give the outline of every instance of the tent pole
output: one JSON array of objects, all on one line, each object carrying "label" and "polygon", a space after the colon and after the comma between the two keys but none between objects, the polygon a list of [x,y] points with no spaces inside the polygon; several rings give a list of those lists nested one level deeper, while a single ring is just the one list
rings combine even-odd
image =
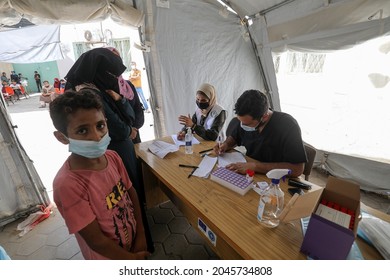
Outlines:
[{"label": "tent pole", "polygon": [[267,94],[271,108],[274,109],[273,99],[272,98],[270,94],[270,89],[267,78],[266,78],[263,66],[260,59],[257,46],[250,32],[249,33],[248,22],[247,20],[244,20],[246,30],[247,30],[252,46],[255,52],[256,60],[259,67],[261,77],[263,81],[265,89],[265,94]]},{"label": "tent pole", "polygon": [[[237,14],[241,21],[241,24],[246,27],[245,28],[250,40],[255,53],[257,63],[260,71],[260,75],[264,85],[265,91],[265,93],[268,97],[270,105],[270,106],[273,110],[274,108],[273,100],[270,93],[270,87],[266,78],[263,65],[262,65],[258,51],[257,46],[250,32],[249,31],[248,20],[245,18],[241,18],[239,15],[230,4],[225,0],[221,0],[224,4],[230,8]],[[287,2],[295,1],[293,0],[287,0],[277,5],[287,4]]]}]

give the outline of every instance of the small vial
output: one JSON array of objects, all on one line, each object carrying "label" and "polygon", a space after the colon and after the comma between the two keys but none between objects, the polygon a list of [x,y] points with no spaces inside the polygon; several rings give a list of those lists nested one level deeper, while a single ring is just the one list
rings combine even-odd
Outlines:
[{"label": "small vial", "polygon": [[253,170],[248,169],[247,171],[246,169],[246,178],[248,182],[253,182],[254,177],[255,173]]}]

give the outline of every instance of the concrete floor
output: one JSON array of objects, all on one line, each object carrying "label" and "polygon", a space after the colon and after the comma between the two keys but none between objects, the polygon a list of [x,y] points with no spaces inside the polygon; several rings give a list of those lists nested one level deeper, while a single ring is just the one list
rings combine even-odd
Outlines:
[{"label": "concrete floor", "polygon": [[[14,222],[0,228],[0,245],[4,248],[11,259],[46,260],[78,260],[83,259],[74,236],[69,234],[62,218],[57,209],[54,208],[52,214],[45,220],[40,223],[31,231],[19,238],[16,228],[23,219]],[[22,100],[14,104],[10,104],[9,108],[13,121],[17,123],[19,128],[18,135],[27,152],[32,159],[51,197],[51,183],[59,167],[68,154],[64,147],[57,143],[52,135],[53,128],[51,124],[47,109],[39,109],[38,95],[32,94],[28,100]],[[155,253],[149,258],[155,260],[199,260],[218,259],[204,239],[190,225],[182,213],[169,201],[147,211],[147,217],[155,247]],[[388,213],[390,209],[390,199],[371,193],[361,192],[361,201],[371,207]],[[309,181],[324,187],[328,176],[321,170],[313,169]],[[146,114],[146,123],[141,133],[144,141],[152,139],[152,122],[151,114]],[[32,132],[39,136],[39,142],[44,137],[46,143],[53,146],[48,148],[43,152],[31,138]],[[55,151],[56,159],[59,163],[53,163],[53,151]],[[28,112],[30,117],[25,117]]]}]

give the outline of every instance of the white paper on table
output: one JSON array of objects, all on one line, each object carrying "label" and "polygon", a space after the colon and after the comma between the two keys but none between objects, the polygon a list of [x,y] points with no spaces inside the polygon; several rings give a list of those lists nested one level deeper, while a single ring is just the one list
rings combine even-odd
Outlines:
[{"label": "white paper on table", "polygon": [[[177,139],[177,135],[173,135],[171,136],[173,140],[174,141],[176,146],[185,146],[185,141],[181,140],[179,140]],[[192,137],[192,142],[193,146],[195,144],[200,144],[200,142],[194,137]]]},{"label": "white paper on table", "polygon": [[193,174],[193,176],[195,176],[203,178],[207,178],[213,169],[217,161],[217,157],[210,157],[206,155],[198,166],[198,167]]},{"label": "white paper on table", "polygon": [[151,152],[161,158],[164,158],[167,154],[171,152],[175,152],[179,150],[179,147],[173,144],[168,143],[163,141],[157,140],[155,141],[153,141],[148,147]]},{"label": "white paper on table", "polygon": [[224,167],[229,164],[239,162],[247,162],[243,154],[239,152],[228,152],[230,153],[225,153],[223,154],[218,156],[218,166],[220,167]]}]

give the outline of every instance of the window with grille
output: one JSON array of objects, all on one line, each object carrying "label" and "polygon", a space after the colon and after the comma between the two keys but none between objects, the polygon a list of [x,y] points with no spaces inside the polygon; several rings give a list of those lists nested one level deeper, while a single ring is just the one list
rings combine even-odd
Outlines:
[{"label": "window with grille", "polygon": [[121,55],[123,62],[124,66],[125,65],[129,71],[130,69],[131,58],[130,49],[130,39],[128,38],[123,38],[119,39],[111,39],[109,43],[109,45],[113,47],[118,50]]},{"label": "window with grille", "polygon": [[73,48],[75,57],[75,61],[76,60],[85,52],[91,49],[90,45],[86,45],[88,44],[84,42],[74,42],[73,44]]},{"label": "window with grille", "polygon": [[[130,39],[128,38],[122,38],[120,39],[110,39],[108,45],[113,47],[118,50],[121,55],[123,62],[123,64],[128,68],[126,69],[130,69],[131,58],[130,49]],[[84,52],[85,52],[93,48],[93,44],[88,43],[84,42],[74,42],[73,44],[73,48],[76,61]],[[96,47],[98,46],[97,44]]]},{"label": "window with grille", "polygon": [[[295,52],[289,52],[287,56],[287,69],[289,73],[322,73],[325,60],[326,56],[325,54],[307,53]],[[279,67],[279,62],[278,65]]]}]

